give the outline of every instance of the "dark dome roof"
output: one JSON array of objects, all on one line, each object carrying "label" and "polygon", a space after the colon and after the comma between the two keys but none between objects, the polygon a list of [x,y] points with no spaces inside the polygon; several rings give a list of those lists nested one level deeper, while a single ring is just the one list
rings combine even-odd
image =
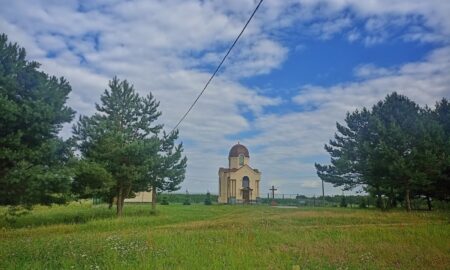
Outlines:
[{"label": "dark dome roof", "polygon": [[249,157],[249,152],[247,148],[245,146],[238,143],[231,148],[229,153],[229,157],[239,157],[240,154],[244,155],[245,157]]}]

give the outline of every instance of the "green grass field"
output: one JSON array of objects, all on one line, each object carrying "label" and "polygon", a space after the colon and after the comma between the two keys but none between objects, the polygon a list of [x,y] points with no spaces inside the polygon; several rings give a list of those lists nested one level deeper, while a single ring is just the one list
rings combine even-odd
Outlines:
[{"label": "green grass field", "polygon": [[113,212],[103,205],[97,206],[72,204],[67,206],[38,207],[31,214],[20,217],[11,225],[0,219],[0,269],[450,269],[450,216],[448,212],[381,212],[377,210],[326,208],[308,208],[284,209],[265,206],[228,206],[180,205],[158,206],[158,214],[150,215],[150,205],[125,205],[125,217],[116,219]]}]

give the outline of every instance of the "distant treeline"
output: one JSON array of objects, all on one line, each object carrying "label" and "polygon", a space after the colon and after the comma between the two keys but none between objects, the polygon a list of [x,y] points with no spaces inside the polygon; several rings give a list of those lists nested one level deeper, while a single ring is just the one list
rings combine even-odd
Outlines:
[{"label": "distant treeline", "polygon": [[[203,204],[207,198],[207,193],[201,194],[191,194],[163,193],[158,195],[160,201],[164,200],[164,199],[169,203],[180,203],[180,204],[184,203],[188,201],[195,204],[201,203]],[[215,195],[211,194],[209,199],[213,202],[211,203],[216,203],[218,199],[218,195]]]},{"label": "distant treeline", "polygon": [[[314,207],[339,207],[362,208],[377,208],[377,198],[370,195],[337,195],[320,197],[290,194],[275,194],[275,198],[261,197],[256,204],[265,204],[270,205],[274,200],[277,205]],[[183,204],[187,202],[194,204],[204,204],[208,194],[192,194],[170,193],[162,193],[158,195],[160,203],[179,204]],[[425,198],[416,198],[412,200],[413,208],[419,210],[424,210],[428,208],[427,202]],[[437,201],[439,202],[435,202],[435,208],[442,209],[450,209],[450,204],[445,202]],[[388,197],[382,197],[382,203],[386,209],[389,202]],[[210,195],[210,198],[213,204],[217,204],[218,195]],[[404,207],[400,202],[396,207]]]},{"label": "distant treeline", "polygon": [[[282,196],[282,194],[276,194],[275,199],[265,197],[260,199],[260,203],[265,204],[271,204],[273,200],[279,205],[297,206],[320,207],[324,206],[327,207],[339,207],[362,208],[375,208],[379,207],[378,203],[378,198],[371,195],[343,195],[325,196],[323,199],[322,196],[316,197],[308,197],[303,195],[293,196]],[[420,210],[428,209],[428,204],[426,198],[421,198],[420,197],[412,199],[412,205],[413,209]],[[434,208],[439,209],[450,209],[450,203],[443,201],[434,201]],[[389,201],[389,197],[381,197],[381,208],[386,209],[388,208]],[[397,208],[404,207],[403,202],[399,202],[396,206]]]}]

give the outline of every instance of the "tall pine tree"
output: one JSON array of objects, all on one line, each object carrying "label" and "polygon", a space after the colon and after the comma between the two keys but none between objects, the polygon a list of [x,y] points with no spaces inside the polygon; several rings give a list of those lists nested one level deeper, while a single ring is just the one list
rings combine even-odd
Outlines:
[{"label": "tall pine tree", "polygon": [[[109,191],[104,192],[104,196],[116,201],[117,215],[122,216],[124,200],[140,191],[174,188],[184,179],[184,167],[177,171],[177,163],[181,160],[184,165],[186,160],[181,157],[182,149],[181,145],[173,150],[175,141],[177,137],[177,132],[166,135],[161,135],[163,126],[155,123],[161,114],[158,110],[159,104],[150,93],[145,97],[140,97],[133,87],[126,80],[122,81],[115,77],[109,84],[109,89],[105,90],[101,98],[101,104],[96,105],[97,113],[90,117],[82,116],[74,127],[74,138],[83,157],[83,161],[95,163],[105,169],[111,176],[113,183]],[[78,185],[78,190],[84,191],[89,181],[84,181],[85,184]],[[150,176],[155,176],[158,181],[154,182]],[[162,181],[158,179],[168,179],[170,181]],[[79,180],[86,180],[82,176]],[[106,182],[101,187],[107,186]]]},{"label": "tall pine tree", "polygon": [[65,104],[71,89],[69,83],[63,78],[56,78],[38,70],[39,63],[26,60],[26,52],[16,44],[8,43],[7,36],[3,33],[0,37],[0,193],[0,204],[7,205],[24,205],[60,203],[65,202],[70,189],[71,171],[65,166],[72,154],[67,143],[57,136],[63,124],[71,121],[75,112]]}]

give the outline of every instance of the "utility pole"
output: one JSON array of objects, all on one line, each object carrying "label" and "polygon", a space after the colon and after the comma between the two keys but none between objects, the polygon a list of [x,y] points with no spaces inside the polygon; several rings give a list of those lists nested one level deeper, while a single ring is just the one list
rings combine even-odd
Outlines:
[{"label": "utility pole", "polygon": [[325,202],[324,191],[324,183],[322,178],[322,202],[323,206],[325,206]]}]

